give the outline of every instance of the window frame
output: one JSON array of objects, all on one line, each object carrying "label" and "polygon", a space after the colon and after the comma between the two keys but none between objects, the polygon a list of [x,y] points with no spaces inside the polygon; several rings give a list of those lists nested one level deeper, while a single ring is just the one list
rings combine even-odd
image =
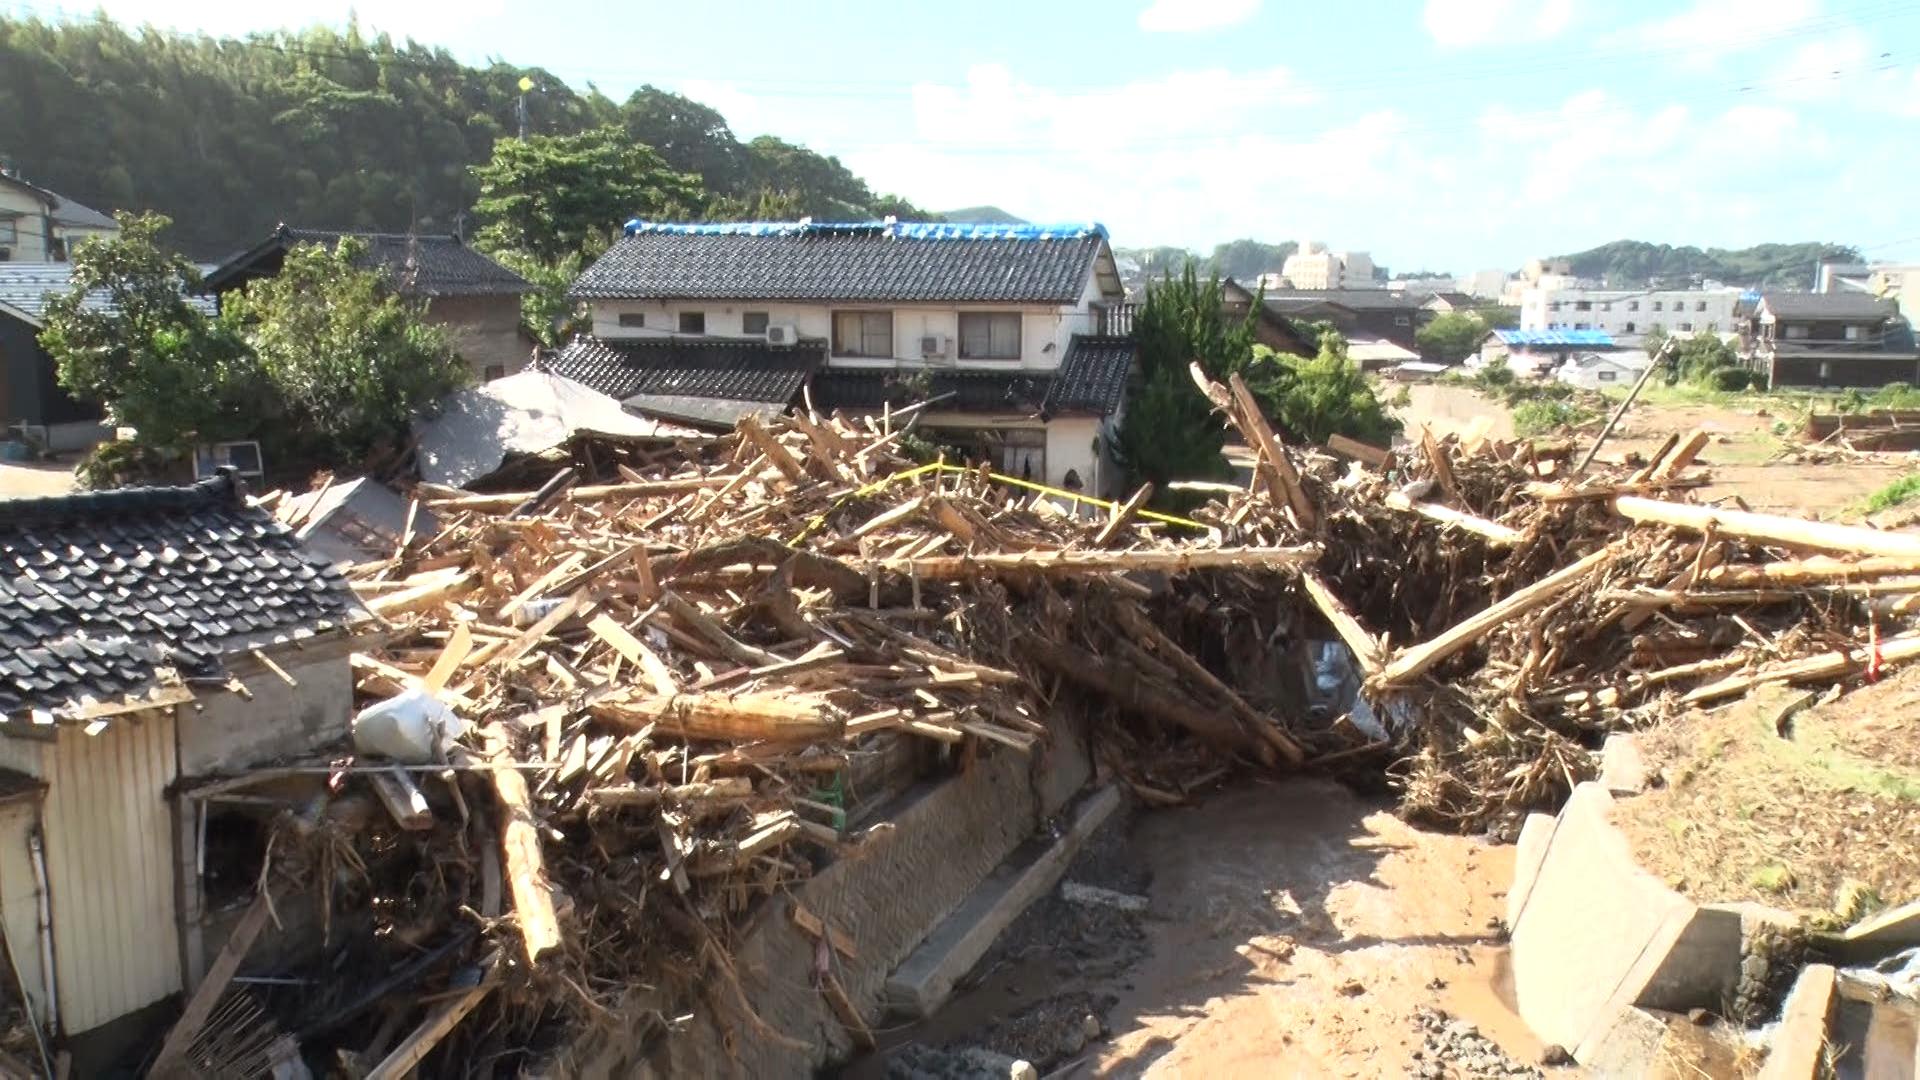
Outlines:
[{"label": "window frame", "polygon": [[[958,336],[956,354],[959,359],[987,361],[1016,362],[1023,358],[1024,319],[1019,311],[964,311],[959,313],[957,322]],[[977,353],[969,351],[968,323],[983,319],[988,320],[985,351]],[[1011,320],[1012,328],[1011,351],[995,351],[995,330],[998,320]]]},{"label": "window frame", "polygon": [[[742,333],[748,336],[765,336],[770,325],[770,311],[743,311],[741,315]],[[759,326],[756,330],[749,325],[749,320],[758,318]]]},{"label": "window frame", "polygon": [[0,217],[0,244],[15,245],[19,242],[19,235],[18,220],[14,218]]},{"label": "window frame", "polygon": [[617,326],[622,329],[646,329],[646,314],[642,312],[619,312],[617,316]]},{"label": "window frame", "polygon": [[[706,332],[706,314],[704,310],[698,311],[681,311],[677,313],[677,333],[692,336],[704,336]],[[690,324],[695,325],[694,329],[689,329]]]},{"label": "window frame", "polygon": [[[884,309],[838,309],[831,312],[830,327],[832,355],[837,358],[862,359],[895,359],[895,337],[894,312]],[[867,349],[877,335],[868,327],[868,319],[884,318],[886,340],[885,351],[875,352]],[[859,319],[858,351],[846,351],[847,340],[842,330],[842,319]]]}]

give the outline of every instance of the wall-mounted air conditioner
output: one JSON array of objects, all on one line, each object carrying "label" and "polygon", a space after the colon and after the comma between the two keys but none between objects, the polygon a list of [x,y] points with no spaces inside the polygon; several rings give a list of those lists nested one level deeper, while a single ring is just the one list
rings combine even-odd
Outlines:
[{"label": "wall-mounted air conditioner", "polygon": [[789,324],[769,324],[765,332],[768,345],[785,346],[790,346],[795,344],[797,340],[797,327]]},{"label": "wall-mounted air conditioner", "polygon": [[925,335],[920,338],[920,348],[922,357],[928,359],[943,358],[947,355],[948,347],[948,339],[943,335]]}]

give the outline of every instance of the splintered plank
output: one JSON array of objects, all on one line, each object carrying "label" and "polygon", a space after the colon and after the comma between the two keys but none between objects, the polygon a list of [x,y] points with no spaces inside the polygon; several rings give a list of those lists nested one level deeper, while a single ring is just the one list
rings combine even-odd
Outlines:
[{"label": "splintered plank", "polygon": [[[497,767],[487,772],[502,813],[502,849],[515,916],[528,962],[538,965],[541,954],[560,945],[561,939],[552,886],[547,875],[539,837],[539,825],[531,806],[526,781],[517,768]],[[488,754],[496,766],[510,765],[514,761],[508,736],[499,724],[489,724],[480,731]]]},{"label": "splintered plank", "polygon": [[607,614],[603,613],[594,617],[588,624],[588,629],[622,656],[645,672],[657,692],[664,695],[672,695],[679,691],[671,670],[659,656],[637,637]]},{"label": "splintered plank", "polygon": [[680,736],[738,742],[762,741],[786,743],[837,740],[845,733],[845,722],[822,701],[783,692],[753,694],[697,693],[598,702],[590,708],[595,716],[634,729],[651,722],[659,731]]},{"label": "splintered plank", "polygon": [[1663,524],[1699,532],[1711,529],[1715,535],[1771,542],[1842,553],[1920,560],[1920,534],[1882,531],[1864,527],[1833,524],[1792,517],[1687,504],[1623,495],[1613,499],[1614,511],[1636,522]]},{"label": "splintered plank", "polygon": [[1114,508],[1109,518],[1103,525],[1093,542],[1093,547],[1105,547],[1126,528],[1130,525],[1138,512],[1151,497],[1154,491],[1154,486],[1150,483],[1145,483],[1125,502]]},{"label": "splintered plank", "polygon": [[747,436],[748,440],[763,453],[775,468],[790,482],[801,483],[808,479],[805,468],[797,458],[752,415],[741,416],[737,426],[740,432]]},{"label": "splintered plank", "polygon": [[1309,564],[1320,556],[1319,548],[1312,546],[1290,547],[1246,547],[1213,549],[1100,551],[1094,550],[994,552],[965,555],[871,560],[864,566],[917,576],[923,581],[950,581],[1011,572],[1025,572],[1053,576],[1067,576],[1143,570],[1177,573],[1194,569],[1222,567],[1283,567]]},{"label": "splintered plank", "polygon": [[1520,531],[1500,523],[1436,503],[1413,500],[1403,493],[1397,491],[1387,494],[1385,501],[1390,508],[1419,515],[1434,521],[1470,532],[1503,546],[1510,546],[1524,537]]}]

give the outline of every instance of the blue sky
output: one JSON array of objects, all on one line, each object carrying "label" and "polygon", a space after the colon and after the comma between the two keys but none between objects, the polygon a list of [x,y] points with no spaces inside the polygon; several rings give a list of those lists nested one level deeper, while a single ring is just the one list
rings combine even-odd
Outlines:
[{"label": "blue sky", "polygon": [[[362,24],[443,46],[465,59],[507,58],[619,96],[644,82],[679,90],[722,110],[742,138],[769,132],[838,156],[874,185],[938,210],[988,202],[1033,219],[1104,221],[1119,245],[1175,244],[1201,248],[1235,237],[1324,239],[1399,270],[1502,267],[1619,238],[1724,246],[1816,239],[1857,244],[1875,259],[1920,259],[1920,47],[1920,0],[1384,0],[1308,3],[1301,0],[973,0],[967,3],[752,0],[606,5],[578,0],[427,0],[356,6]],[[353,5],[333,0],[106,0],[100,7],[119,20],[230,34],[306,22],[342,23]],[[0,8],[49,17],[84,5],[0,0]]]}]

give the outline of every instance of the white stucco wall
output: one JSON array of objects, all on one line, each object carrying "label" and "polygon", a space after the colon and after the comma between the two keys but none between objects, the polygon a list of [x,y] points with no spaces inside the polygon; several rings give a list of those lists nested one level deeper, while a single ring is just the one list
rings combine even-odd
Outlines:
[{"label": "white stucco wall", "polygon": [[188,777],[242,768],[306,751],[343,737],[349,729],[352,709],[352,676],[346,651],[337,645],[328,645],[328,653],[305,659],[298,651],[285,650],[271,655],[299,684],[292,687],[275,674],[252,662],[236,658],[230,666],[254,698],[250,701],[230,692],[207,694],[179,709],[179,755],[181,775]]},{"label": "white stucco wall", "polygon": [[36,195],[0,181],[0,246],[11,249],[10,262],[46,262],[47,207]]},{"label": "white stucco wall", "polygon": [[[1524,330],[1568,329],[1603,329],[1622,344],[1636,344],[1656,323],[1673,335],[1707,332],[1729,332],[1734,329],[1733,312],[1740,295],[1737,290],[1617,290],[1535,288],[1528,288],[1521,295],[1520,328]],[[1586,311],[1577,307],[1581,302],[1590,305]]]},{"label": "white stucco wall", "polygon": [[[675,336],[681,312],[703,312],[706,337],[754,337],[742,331],[742,316],[748,312],[767,312],[770,324],[795,326],[800,338],[831,341],[832,314],[837,311],[890,311],[893,315],[894,357],[890,358],[829,357],[831,366],[855,368],[922,364],[920,337],[942,335],[948,342],[945,358],[934,361],[935,366],[987,370],[1051,370],[1057,367],[1073,335],[1093,332],[1096,323],[1089,301],[1077,306],[957,305],[808,305],[738,302],[671,302],[603,301],[592,306],[593,334],[604,339]],[[1018,312],[1022,317],[1022,346],[1019,360],[975,360],[958,358],[960,312]],[[621,327],[620,314],[643,314],[647,324],[644,328]],[[1098,289],[1088,286],[1096,298]]]}]

